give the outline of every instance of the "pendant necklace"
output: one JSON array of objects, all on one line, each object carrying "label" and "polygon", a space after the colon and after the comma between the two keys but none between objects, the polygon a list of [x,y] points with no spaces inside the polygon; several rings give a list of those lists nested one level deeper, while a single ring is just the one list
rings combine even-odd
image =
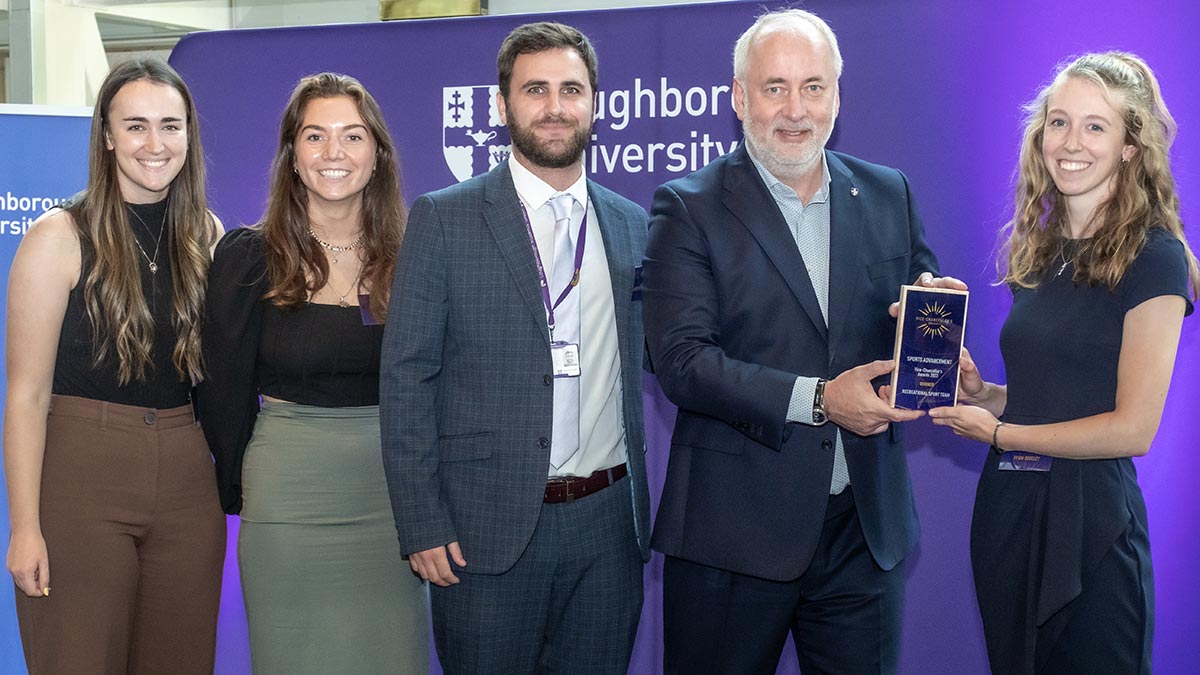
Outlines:
[{"label": "pendant necklace", "polygon": [[344,246],[339,246],[331,244],[321,239],[309,224],[308,232],[314,241],[324,248],[332,253],[331,260],[333,264],[337,264],[339,255],[343,252],[352,251],[363,247],[364,243],[363,235],[361,233],[351,244]]},{"label": "pendant necklace", "polygon": [[1074,255],[1069,259],[1066,258],[1065,251],[1065,247],[1066,239],[1064,238],[1060,243],[1060,250],[1059,257],[1062,257],[1063,262],[1055,274],[1055,278],[1057,278],[1063,273],[1065,269],[1077,259],[1079,255],[1079,251],[1076,251]]},{"label": "pendant necklace", "polygon": [[[152,274],[156,274],[158,268],[157,259],[165,226],[166,217],[164,213],[164,217],[160,226],[160,230],[156,240],[153,258],[148,254],[137,238],[135,233],[134,241],[137,247],[147,262],[149,270]],[[146,231],[148,235],[153,236],[153,233],[148,226],[135,209],[129,207],[128,212],[134,216]]]},{"label": "pendant necklace", "polygon": [[346,301],[347,296],[358,287],[361,277],[362,270],[361,267],[357,276],[356,276],[349,289],[344,293],[338,295],[336,289],[334,289],[331,277],[327,283],[327,285],[332,293],[338,296],[338,306],[344,308],[352,306]]}]

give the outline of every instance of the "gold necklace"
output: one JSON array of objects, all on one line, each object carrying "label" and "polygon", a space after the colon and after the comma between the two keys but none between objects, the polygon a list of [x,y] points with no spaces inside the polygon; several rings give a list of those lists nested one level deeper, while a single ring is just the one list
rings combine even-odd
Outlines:
[{"label": "gold necklace", "polygon": [[364,238],[362,232],[351,244],[344,246],[337,246],[323,240],[318,236],[309,224],[308,231],[313,240],[321,246],[332,253],[331,260],[333,264],[337,264],[339,255],[343,252],[356,250],[363,247],[364,243]]},{"label": "gold necklace", "polygon": [[[147,261],[150,272],[155,275],[158,270],[157,259],[159,252],[166,219],[165,213],[164,216],[156,242],[153,259],[147,254],[144,248],[137,239],[136,234],[134,236],[134,241],[137,247]],[[134,216],[151,237],[154,235],[148,226],[135,209],[129,207],[128,212]]]}]

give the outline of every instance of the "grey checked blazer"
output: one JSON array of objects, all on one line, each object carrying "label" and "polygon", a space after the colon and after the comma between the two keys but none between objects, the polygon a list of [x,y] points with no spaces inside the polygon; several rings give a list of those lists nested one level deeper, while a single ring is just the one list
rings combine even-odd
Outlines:
[{"label": "grey checked blazer", "polygon": [[[548,472],[553,402],[549,339],[533,254],[507,162],[484,175],[418,198],[413,206],[396,270],[383,344],[381,371],[381,424],[384,465],[402,554],[408,554],[459,541],[470,572],[494,574],[509,570],[525,548],[538,521]],[[621,363],[623,416],[628,451],[629,487],[635,518],[634,528],[644,559],[648,559],[648,494],[645,471],[641,378],[644,344],[640,304],[633,299],[635,266],[640,265],[645,245],[647,216],[641,207],[588,180],[588,193],[597,213],[612,282]]]}]

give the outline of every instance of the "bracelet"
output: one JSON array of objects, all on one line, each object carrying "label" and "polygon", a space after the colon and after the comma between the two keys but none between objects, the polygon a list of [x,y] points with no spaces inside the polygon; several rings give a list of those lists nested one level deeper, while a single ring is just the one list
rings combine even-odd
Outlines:
[{"label": "bracelet", "polygon": [[1003,452],[998,443],[997,437],[999,428],[1004,424],[1002,421],[997,420],[996,424],[993,430],[991,448],[996,454],[1002,454]]}]

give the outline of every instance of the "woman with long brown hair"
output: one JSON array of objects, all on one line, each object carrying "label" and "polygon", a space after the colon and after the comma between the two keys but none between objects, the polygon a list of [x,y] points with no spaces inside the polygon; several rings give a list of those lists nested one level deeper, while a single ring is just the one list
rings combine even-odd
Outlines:
[{"label": "woman with long brown hair", "polygon": [[239,562],[250,635],[251,657],[255,672],[318,673],[426,672],[428,663],[426,591],[399,553],[381,457],[378,417],[380,349],[394,266],[406,219],[400,188],[396,152],[379,106],[358,81],[345,75],[323,73],[301,79],[284,112],[266,212],[257,226],[231,231],[219,243],[212,266],[204,348],[212,373],[201,389],[201,416],[217,461],[223,506],[228,513],[240,513]]},{"label": "woman with long brown hair", "polygon": [[17,587],[17,609],[27,665],[31,673],[212,673],[226,525],[214,487],[212,458],[192,412],[191,391],[204,372],[200,338],[209,253],[222,228],[206,207],[204,162],[195,107],[186,85],[172,68],[160,60],[138,59],[115,66],[101,85],[92,121],[88,186],[68,205],[42,216],[21,242],[10,272],[7,324],[7,396],[4,427],[4,453],[12,528],[7,564]]},{"label": "woman with long brown hair", "polygon": [[993,447],[980,478],[971,532],[971,555],[990,664],[995,673],[1149,673],[1153,630],[1153,581],[1146,510],[1132,459],[1149,451],[1161,420],[1184,317],[1191,313],[1200,285],[1197,262],[1184,236],[1168,154],[1176,129],[1153,73],[1142,59],[1123,51],[1085,54],[1064,66],[1029,106],[1020,160],[1015,214],[1009,225],[1001,280],[1013,290],[1013,307],[1000,335],[1008,385],[985,382],[968,354],[963,356],[959,406],[930,411],[933,422]]}]

